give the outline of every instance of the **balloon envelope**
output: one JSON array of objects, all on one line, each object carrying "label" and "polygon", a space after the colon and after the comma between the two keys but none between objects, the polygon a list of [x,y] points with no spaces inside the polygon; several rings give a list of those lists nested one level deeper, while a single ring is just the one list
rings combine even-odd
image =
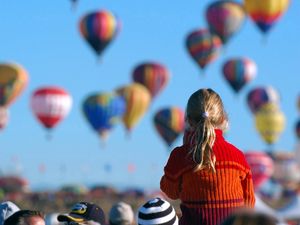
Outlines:
[{"label": "balloon envelope", "polygon": [[248,83],[255,78],[257,70],[256,65],[251,59],[245,58],[232,58],[225,62],[223,66],[223,74],[226,80],[235,92],[237,93]]},{"label": "balloon envelope", "polygon": [[114,93],[97,93],[89,96],[84,100],[82,108],[85,116],[88,121],[94,130],[99,134],[101,138],[105,138],[110,130],[121,120],[126,108],[126,103],[124,98]]},{"label": "balloon envelope", "polygon": [[251,169],[253,182],[255,189],[259,189],[272,175],[273,174],[274,166],[272,158],[267,154],[263,152],[257,151],[248,151],[244,153],[247,161]]},{"label": "balloon envelope", "polygon": [[133,83],[131,84],[117,89],[117,93],[124,97],[124,98],[126,102],[126,110],[124,115],[123,116],[123,122],[127,130],[130,131],[138,122],[146,112],[151,101],[151,95],[147,88],[142,85],[138,83]]},{"label": "balloon envelope", "polygon": [[0,130],[1,130],[5,127],[6,127],[7,124],[9,119],[8,109],[4,107],[0,107]]},{"label": "balloon envelope", "polygon": [[133,81],[139,83],[143,85],[150,91],[152,98],[153,98],[164,89],[169,80],[169,73],[166,67],[159,63],[147,62],[145,63],[140,64],[134,69],[133,74]]},{"label": "balloon envelope", "polygon": [[88,43],[96,53],[97,55],[101,55],[104,50],[114,39],[117,35],[119,31],[120,27],[120,23],[118,19],[110,12],[106,10],[100,10],[102,11],[93,12],[89,13],[82,17],[79,24],[80,32],[83,37]]},{"label": "balloon envelope", "polygon": [[184,116],[184,111],[181,109],[177,107],[167,107],[169,108],[165,108],[161,109],[155,113],[154,118],[154,124],[157,131],[162,138],[166,143],[170,147],[177,138],[184,130],[185,125]]},{"label": "balloon envelope", "polygon": [[68,92],[59,87],[49,86],[47,87],[43,87],[38,89],[32,94],[31,101],[31,107],[35,116],[44,127],[50,129],[57,125],[61,120],[67,116],[71,108],[72,103],[72,99]]},{"label": "balloon envelope", "polygon": [[272,26],[279,20],[282,15],[287,9],[289,4],[289,0],[263,0],[265,1],[257,0],[244,0],[244,4],[246,12],[248,13],[251,19],[255,22],[257,26],[261,31],[265,33],[269,31]]},{"label": "balloon envelope", "polygon": [[21,93],[24,89],[28,82],[28,76],[26,71],[21,66],[16,64],[11,63],[9,64],[0,64],[0,106],[4,106],[6,107],[10,105]]},{"label": "balloon envelope", "polygon": [[217,36],[212,34],[206,29],[199,29],[201,30],[196,30],[189,34],[186,39],[186,46],[188,51],[191,56],[200,67],[202,69],[204,69],[207,65],[215,60],[219,55],[222,44],[221,39]]},{"label": "balloon envelope", "polygon": [[273,103],[278,105],[280,100],[280,98],[278,92],[271,86],[260,86],[262,87],[257,87],[253,89],[248,93],[247,98],[247,103],[249,107],[250,110],[255,114],[261,107],[262,106],[267,103]]},{"label": "balloon envelope", "polygon": [[263,105],[255,115],[255,122],[256,128],[259,133],[264,141],[269,144],[272,144],[277,141],[285,126],[285,117],[276,104],[269,103],[264,105]]},{"label": "balloon envelope", "polygon": [[219,36],[224,44],[228,42],[228,41],[235,33],[239,31],[244,22],[246,15],[242,5],[240,3],[228,0],[221,0],[219,1],[215,1],[210,4],[206,10],[206,18],[211,32]]}]

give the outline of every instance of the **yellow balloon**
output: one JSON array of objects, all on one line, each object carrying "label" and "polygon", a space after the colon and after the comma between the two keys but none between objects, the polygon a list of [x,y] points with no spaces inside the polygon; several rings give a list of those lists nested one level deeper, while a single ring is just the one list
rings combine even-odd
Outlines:
[{"label": "yellow balloon", "polygon": [[145,113],[147,110],[151,101],[151,95],[148,89],[141,84],[137,83],[133,83],[131,84],[117,89],[117,93],[124,97],[124,98],[126,102],[126,110],[124,115],[123,116],[123,122],[125,126],[129,131],[135,126]]},{"label": "yellow balloon", "polygon": [[264,105],[263,105],[255,115],[255,122],[256,128],[259,133],[265,142],[269,144],[272,144],[277,141],[285,126],[285,117],[283,113],[282,113],[277,105],[273,103],[268,103]]},{"label": "yellow balloon", "polygon": [[4,106],[6,107],[10,105],[23,90],[27,84],[28,80],[28,76],[26,71],[19,65],[15,64],[0,64],[0,106]]}]

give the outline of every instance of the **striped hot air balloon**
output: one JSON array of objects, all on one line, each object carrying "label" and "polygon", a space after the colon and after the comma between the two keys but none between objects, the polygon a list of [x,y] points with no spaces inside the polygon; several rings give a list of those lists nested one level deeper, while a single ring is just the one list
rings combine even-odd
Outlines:
[{"label": "striped hot air balloon", "polygon": [[120,29],[120,21],[110,12],[106,10],[99,10],[101,11],[93,12],[89,13],[82,17],[79,24],[80,32],[83,37],[88,43],[96,53],[99,57],[103,53],[104,49],[112,42],[117,35]]},{"label": "striped hot air balloon", "polygon": [[283,14],[287,9],[289,4],[289,0],[262,0],[264,1],[258,0],[244,0],[244,4],[246,12],[249,14],[250,18],[254,21],[257,26],[263,33],[267,33],[274,24],[280,19]]},{"label": "striped hot air balloon", "polygon": [[13,63],[2,63],[4,64],[0,64],[0,106],[4,106],[6,107],[8,106],[19,96],[26,86],[28,82],[28,77],[27,73],[24,68],[17,64]]},{"label": "striped hot air balloon", "polygon": [[186,41],[186,46],[188,51],[191,56],[200,67],[202,69],[206,68],[208,64],[213,62],[219,55],[222,44],[221,39],[217,36],[212,34],[206,29],[200,29],[194,31],[187,36]]},{"label": "striped hot air balloon", "polygon": [[127,130],[130,131],[132,130],[134,126],[136,126],[139,121],[147,111],[151,101],[151,95],[147,88],[140,84],[135,82],[131,84],[121,87],[116,90],[117,93],[124,97],[124,98],[126,102],[126,110],[123,116],[123,122]]},{"label": "striped hot air balloon", "polygon": [[133,77],[133,81],[139,83],[143,85],[150,91],[152,98],[153,98],[162,91],[165,87],[169,80],[169,72],[166,67],[159,63],[149,62],[145,62],[135,67],[132,75]]},{"label": "striped hot air balloon", "polygon": [[71,108],[72,104],[72,99],[68,92],[62,88],[53,86],[49,86],[45,87],[38,88],[32,95],[31,100],[31,107],[34,114],[38,120],[45,128],[50,129],[54,127],[65,118],[68,114]]},{"label": "striped hot air balloon", "polygon": [[234,58],[230,59],[224,63],[223,68],[223,74],[226,80],[235,92],[237,93],[248,83],[255,78],[257,70],[256,65],[251,59],[243,57],[239,58]]},{"label": "striped hot air balloon", "polygon": [[244,23],[246,15],[242,5],[238,2],[227,0],[219,0],[211,3],[206,10],[206,18],[211,32],[219,36],[225,45],[233,35],[238,32]]},{"label": "striped hot air balloon", "polygon": [[295,133],[299,141],[300,139],[300,120],[299,118],[295,125]]},{"label": "striped hot air balloon", "polygon": [[157,131],[161,137],[166,143],[170,147],[177,138],[184,130],[185,126],[184,115],[184,111],[181,109],[177,107],[167,107],[161,109],[155,113],[153,122]]},{"label": "striped hot air balloon", "polygon": [[99,134],[100,138],[105,139],[114,126],[120,121],[122,120],[122,117],[125,112],[126,106],[125,99],[122,97],[114,93],[96,93],[88,96],[84,101],[82,107],[85,116],[87,120],[95,131]]}]

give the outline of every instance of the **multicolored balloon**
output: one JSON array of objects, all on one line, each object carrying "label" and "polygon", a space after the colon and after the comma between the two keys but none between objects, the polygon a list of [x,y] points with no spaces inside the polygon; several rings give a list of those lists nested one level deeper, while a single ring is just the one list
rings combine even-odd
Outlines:
[{"label": "multicolored balloon", "polygon": [[235,92],[237,93],[248,83],[255,78],[257,72],[257,68],[255,62],[248,58],[232,58],[225,62],[223,66],[223,74],[226,80]]},{"label": "multicolored balloon", "polygon": [[206,18],[211,32],[219,36],[225,45],[231,37],[237,32],[239,31],[241,27],[244,23],[246,16],[246,14],[241,4],[237,2],[228,0],[218,0],[210,4],[206,10]]},{"label": "multicolored balloon", "polygon": [[82,106],[83,112],[86,118],[94,130],[99,134],[100,138],[105,139],[114,126],[120,121],[125,112],[126,108],[126,103],[124,98],[120,96],[115,93],[96,93],[87,97],[84,101]]},{"label": "multicolored balloon", "polygon": [[121,87],[115,91],[117,92],[117,93],[124,97],[124,98],[126,102],[126,110],[124,115],[123,116],[123,122],[125,126],[128,131],[131,131],[133,128],[138,122],[146,112],[150,104],[151,100],[151,95],[147,88],[142,85],[138,83],[132,83],[132,84]]},{"label": "multicolored balloon", "polygon": [[262,106],[255,115],[255,122],[256,128],[259,133],[264,141],[268,144],[272,144],[276,142],[284,129],[285,125],[285,117],[283,113],[282,113],[277,105],[273,103],[267,103]]},{"label": "multicolored balloon", "polygon": [[187,36],[186,41],[186,46],[189,53],[196,62],[200,67],[201,69],[205,69],[208,64],[213,62],[219,56],[220,50],[222,43],[221,39],[217,36],[212,34],[206,29],[200,29],[195,31],[194,31]]},{"label": "multicolored balloon", "polygon": [[265,1],[257,0],[244,0],[244,4],[246,12],[248,13],[251,19],[255,22],[258,27],[263,33],[267,33],[274,24],[280,19],[283,14],[287,9],[289,4],[289,0],[263,0]]},{"label": "multicolored balloon", "polygon": [[104,49],[114,40],[118,33],[120,29],[120,21],[110,12],[106,10],[100,10],[102,11],[93,12],[89,13],[82,17],[79,24],[80,28],[80,32],[83,37],[88,43],[96,53],[99,57],[103,53]]},{"label": "multicolored balloon", "polygon": [[253,184],[255,189],[259,189],[272,175],[274,170],[274,164],[272,158],[267,154],[263,152],[257,151],[248,151],[244,153],[246,159],[251,169],[252,175]]},{"label": "multicolored balloon", "polygon": [[19,96],[26,86],[28,82],[28,77],[27,73],[24,68],[17,64],[11,63],[6,63],[4,64],[0,64],[0,106],[3,106],[7,107]]},{"label": "multicolored balloon", "polygon": [[163,108],[156,112],[154,116],[154,120],[153,121],[156,129],[159,134],[166,143],[170,147],[177,138],[184,130],[185,126],[184,115],[184,111],[181,109],[177,107],[166,107],[168,108]]},{"label": "multicolored balloon", "polygon": [[264,104],[269,103],[273,103],[277,105],[279,105],[280,99],[279,95],[276,89],[271,86],[260,86],[253,89],[248,93],[247,98],[247,103],[251,112],[255,114]]},{"label": "multicolored balloon", "polygon": [[299,141],[300,139],[300,118],[296,123],[295,128],[295,132],[298,139]]},{"label": "multicolored balloon", "polygon": [[150,62],[146,62],[146,63],[139,64],[136,68],[135,66],[132,76],[133,76],[133,81],[139,83],[143,85],[149,90],[152,97],[153,98],[164,89],[169,80],[169,72],[166,67],[159,63]]},{"label": "multicolored balloon", "polygon": [[7,123],[8,123],[9,117],[8,109],[5,107],[0,107],[0,130],[1,130],[6,127]]},{"label": "multicolored balloon", "polygon": [[68,92],[59,87],[49,86],[47,87],[38,88],[32,95],[31,100],[31,107],[34,114],[38,120],[45,128],[50,129],[54,127],[67,116],[71,108],[72,104],[72,99]]}]

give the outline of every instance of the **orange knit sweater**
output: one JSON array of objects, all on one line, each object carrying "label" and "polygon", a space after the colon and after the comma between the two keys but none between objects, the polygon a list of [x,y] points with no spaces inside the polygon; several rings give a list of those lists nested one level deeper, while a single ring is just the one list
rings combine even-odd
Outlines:
[{"label": "orange knit sweater", "polygon": [[242,207],[254,208],[255,199],[251,171],[249,166],[242,152],[224,139],[221,130],[215,130],[216,135],[216,139],[214,143],[213,150],[216,157],[216,173],[206,170],[201,170],[194,173],[195,164],[188,154],[188,150],[191,145],[187,143],[173,150],[164,169],[164,174],[161,179],[160,185],[161,189],[170,199],[181,199],[181,207],[182,215],[179,225],[218,225],[235,210]]}]

